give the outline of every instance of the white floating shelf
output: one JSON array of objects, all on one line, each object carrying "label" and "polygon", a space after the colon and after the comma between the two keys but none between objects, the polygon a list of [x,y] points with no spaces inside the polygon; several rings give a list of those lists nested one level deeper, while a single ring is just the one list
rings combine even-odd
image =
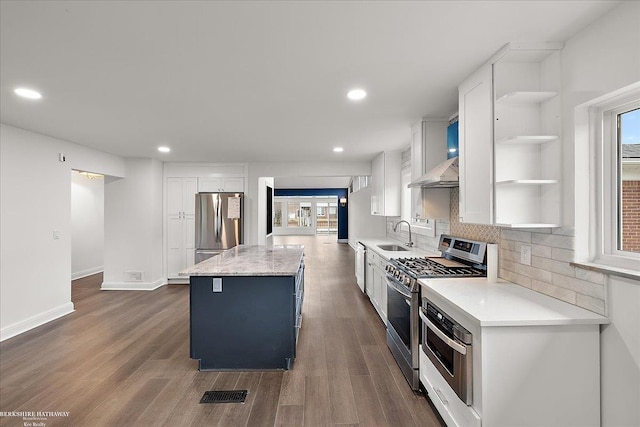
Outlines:
[{"label": "white floating shelf", "polygon": [[496,182],[496,185],[540,185],[557,184],[559,180],[543,179],[522,179],[520,180],[508,180],[500,181]]},{"label": "white floating shelf", "polygon": [[511,224],[505,223],[497,223],[496,226],[508,228],[557,228],[562,226],[560,224],[546,223],[515,223]]},{"label": "white floating shelf", "polygon": [[558,92],[552,91],[523,91],[521,92],[511,92],[506,94],[502,96],[496,100],[497,103],[508,104],[532,104],[541,103],[551,99],[558,95]]},{"label": "white floating shelf", "polygon": [[541,144],[554,141],[560,137],[553,135],[531,135],[529,136],[511,136],[499,139],[496,143],[499,144]]}]

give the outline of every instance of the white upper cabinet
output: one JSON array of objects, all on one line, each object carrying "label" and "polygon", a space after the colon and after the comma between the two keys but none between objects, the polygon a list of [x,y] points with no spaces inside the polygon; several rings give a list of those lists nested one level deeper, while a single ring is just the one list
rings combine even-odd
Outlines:
[{"label": "white upper cabinet", "polygon": [[371,204],[371,214],[383,216],[400,216],[401,212],[400,196],[401,192],[401,151],[381,152],[372,162],[372,172],[371,185],[372,189]]},{"label": "white upper cabinet", "polygon": [[561,79],[560,43],[510,43],[502,49],[485,65],[459,86],[460,202],[460,221],[465,222],[523,228],[556,227],[560,225],[560,185],[561,169],[560,124],[561,108],[559,95]]},{"label": "white upper cabinet", "polygon": [[477,71],[459,86],[459,222],[482,224],[493,224],[493,134],[492,117],[493,105],[492,68],[491,64],[487,64]]},{"label": "white upper cabinet", "polygon": [[225,192],[240,193],[244,192],[244,177],[228,177],[212,178],[207,177],[198,179],[198,192]]},{"label": "white upper cabinet", "polygon": [[561,108],[560,99],[561,63],[560,44],[544,44],[527,49],[511,48],[493,65],[494,81],[494,97],[495,221],[496,225],[507,227],[556,227],[560,225],[560,189],[561,167],[560,124]]}]

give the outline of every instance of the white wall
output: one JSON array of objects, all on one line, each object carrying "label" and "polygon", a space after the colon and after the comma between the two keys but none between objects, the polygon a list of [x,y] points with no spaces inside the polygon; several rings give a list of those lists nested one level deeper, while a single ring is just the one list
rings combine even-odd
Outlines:
[{"label": "white wall", "polygon": [[[125,162],[127,179],[117,180],[105,184],[105,224],[104,273],[103,289],[137,289],[152,290],[164,284],[162,258],[163,248],[162,243],[163,229],[162,225],[163,187],[163,167],[162,162],[152,159],[127,158]],[[130,280],[127,276],[127,272],[141,272],[141,280]]]},{"label": "white wall", "polygon": [[[73,311],[71,299],[71,169],[84,170],[122,177],[125,173],[124,160],[118,157],[43,135],[0,124],[0,340],[6,339]],[[62,152],[66,154],[66,162],[60,162],[57,155]],[[54,230],[58,232],[60,239],[53,239]]]},{"label": "white wall", "polygon": [[[562,115],[563,172],[563,195],[564,223],[575,224],[585,213],[575,212],[574,151],[574,122],[576,106],[640,80],[640,2],[630,1],[621,4],[567,41],[563,50]],[[640,334],[640,281],[620,278],[613,276],[605,276],[604,280],[607,296],[606,307],[612,323],[602,328],[601,339],[602,427],[640,426]]]},{"label": "white wall", "polygon": [[574,206],[574,126],[575,108],[579,105],[640,80],[640,1],[625,1],[566,42],[562,54],[562,136],[563,158],[563,223],[569,226],[575,225],[574,218],[575,211]]},{"label": "white wall", "polygon": [[371,215],[371,188],[370,186],[349,194],[348,201],[348,231],[349,245],[355,249],[358,238],[385,237],[386,233],[386,217]]},{"label": "white wall", "polygon": [[71,171],[71,178],[71,264],[72,280],[103,271],[104,265],[104,179],[90,179],[76,171]]}]

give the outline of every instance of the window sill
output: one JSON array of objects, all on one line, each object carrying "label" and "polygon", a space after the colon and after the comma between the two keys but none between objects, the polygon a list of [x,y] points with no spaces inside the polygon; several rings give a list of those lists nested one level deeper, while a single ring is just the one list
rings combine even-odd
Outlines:
[{"label": "window sill", "polygon": [[599,272],[604,274],[622,277],[638,281],[640,281],[640,271],[622,268],[601,264],[589,262],[571,262],[570,264],[571,266],[588,270]]}]

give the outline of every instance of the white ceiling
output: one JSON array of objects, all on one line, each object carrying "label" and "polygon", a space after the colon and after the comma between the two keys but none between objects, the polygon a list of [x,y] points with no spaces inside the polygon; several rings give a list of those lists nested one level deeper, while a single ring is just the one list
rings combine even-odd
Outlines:
[{"label": "white ceiling", "polygon": [[[369,161],[380,151],[409,146],[409,126],[421,117],[448,117],[457,111],[457,85],[508,41],[563,41],[617,4],[613,1],[265,1],[208,2],[150,1],[4,1],[0,1],[0,122],[127,157],[151,157],[171,161]],[[12,91],[19,85],[41,90],[44,99],[36,102],[17,98]],[[355,86],[365,88],[370,95],[360,103],[349,102],[344,94]],[[156,151],[158,145],[169,145],[173,152],[163,156]],[[333,146],[344,146],[342,154],[332,153]]]}]

